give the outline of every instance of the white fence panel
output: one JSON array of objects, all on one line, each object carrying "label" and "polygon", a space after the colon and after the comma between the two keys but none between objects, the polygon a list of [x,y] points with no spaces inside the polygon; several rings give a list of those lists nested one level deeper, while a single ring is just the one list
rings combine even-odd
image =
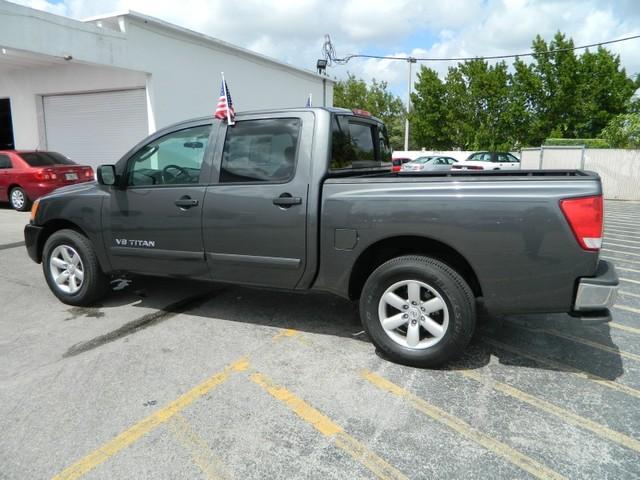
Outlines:
[{"label": "white fence panel", "polygon": [[585,151],[585,164],[584,169],[594,171],[600,175],[602,180],[604,196],[609,199],[632,200],[640,200],[640,150],[610,149],[589,149]]},{"label": "white fence panel", "polygon": [[522,163],[522,169],[538,169],[540,164],[540,156],[542,156],[542,169],[580,169],[593,171],[598,173],[602,180],[604,197],[608,199],[629,200],[640,200],[640,150],[622,149],[584,149],[580,147],[545,147],[541,149],[523,149],[521,153]]},{"label": "white fence panel", "polygon": [[523,149],[520,154],[521,164],[521,170],[532,170],[539,169],[540,165],[540,149],[536,148],[535,149],[531,148],[532,149]]},{"label": "white fence panel", "polygon": [[583,152],[583,148],[565,147],[543,147],[542,152],[542,156],[541,169],[560,169],[567,170],[580,169],[582,165]]}]

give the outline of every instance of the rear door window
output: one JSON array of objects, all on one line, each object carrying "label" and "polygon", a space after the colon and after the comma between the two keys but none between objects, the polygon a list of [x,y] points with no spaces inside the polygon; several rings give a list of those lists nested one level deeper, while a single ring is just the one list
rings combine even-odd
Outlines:
[{"label": "rear door window", "polygon": [[8,155],[0,154],[0,169],[7,169],[12,168],[12,164],[10,159]]},{"label": "rear door window", "polygon": [[227,128],[220,174],[220,183],[229,183],[264,182],[279,183],[287,182],[293,178],[295,172],[298,143],[302,121],[298,118],[274,118],[239,121],[234,125]]},{"label": "rear door window", "polygon": [[480,152],[482,153],[477,153],[472,155],[469,160],[472,161],[491,162],[492,160],[491,155],[492,154],[484,152]]}]

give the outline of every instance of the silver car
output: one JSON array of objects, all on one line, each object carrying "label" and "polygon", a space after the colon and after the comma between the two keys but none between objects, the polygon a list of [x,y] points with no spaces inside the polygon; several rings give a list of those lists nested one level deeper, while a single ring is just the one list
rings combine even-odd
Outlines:
[{"label": "silver car", "polygon": [[405,172],[428,171],[435,171],[450,170],[452,166],[458,161],[454,158],[443,156],[425,156],[423,157],[419,157],[412,161],[402,165],[401,171]]}]

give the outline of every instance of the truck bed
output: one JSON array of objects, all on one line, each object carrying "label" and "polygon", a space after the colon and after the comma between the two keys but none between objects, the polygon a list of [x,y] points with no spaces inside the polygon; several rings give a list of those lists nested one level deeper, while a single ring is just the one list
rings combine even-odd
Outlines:
[{"label": "truck bed", "polygon": [[400,179],[402,180],[414,178],[423,179],[464,179],[473,178],[486,179],[487,177],[496,178],[519,179],[538,178],[542,177],[547,179],[551,179],[555,178],[562,179],[572,178],[577,180],[582,179],[596,179],[600,177],[596,172],[580,170],[498,170],[476,171],[445,171],[423,172],[391,172],[386,169],[384,171],[374,170],[363,172],[354,171],[348,172],[330,172],[328,178],[353,178]]},{"label": "truck bed", "polygon": [[[352,269],[354,260],[381,243],[389,250],[400,244],[405,248],[426,254],[435,249],[448,252],[463,259],[478,280],[478,288],[489,310],[495,313],[565,312],[570,310],[575,293],[576,278],[594,275],[598,260],[598,252],[582,250],[558,205],[563,198],[599,195],[603,192],[597,173],[578,170],[536,170],[519,171],[405,173],[377,172],[354,176],[331,177],[324,180],[321,203],[321,266],[315,287],[342,293],[350,289],[348,274]],[[342,229],[348,225],[352,237],[357,240],[350,251],[336,244],[336,239],[346,235]]]}]

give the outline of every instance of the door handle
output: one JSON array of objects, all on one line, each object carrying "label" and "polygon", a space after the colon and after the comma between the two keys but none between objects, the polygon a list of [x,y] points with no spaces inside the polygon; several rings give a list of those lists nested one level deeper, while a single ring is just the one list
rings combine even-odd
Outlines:
[{"label": "door handle", "polygon": [[284,193],[279,196],[273,199],[273,204],[282,207],[287,208],[294,205],[298,205],[302,203],[302,199],[299,197],[294,197],[288,193]]},{"label": "door handle", "polygon": [[183,209],[187,209],[198,205],[199,203],[198,199],[193,199],[188,196],[183,196],[175,201],[174,204],[179,207]]}]

